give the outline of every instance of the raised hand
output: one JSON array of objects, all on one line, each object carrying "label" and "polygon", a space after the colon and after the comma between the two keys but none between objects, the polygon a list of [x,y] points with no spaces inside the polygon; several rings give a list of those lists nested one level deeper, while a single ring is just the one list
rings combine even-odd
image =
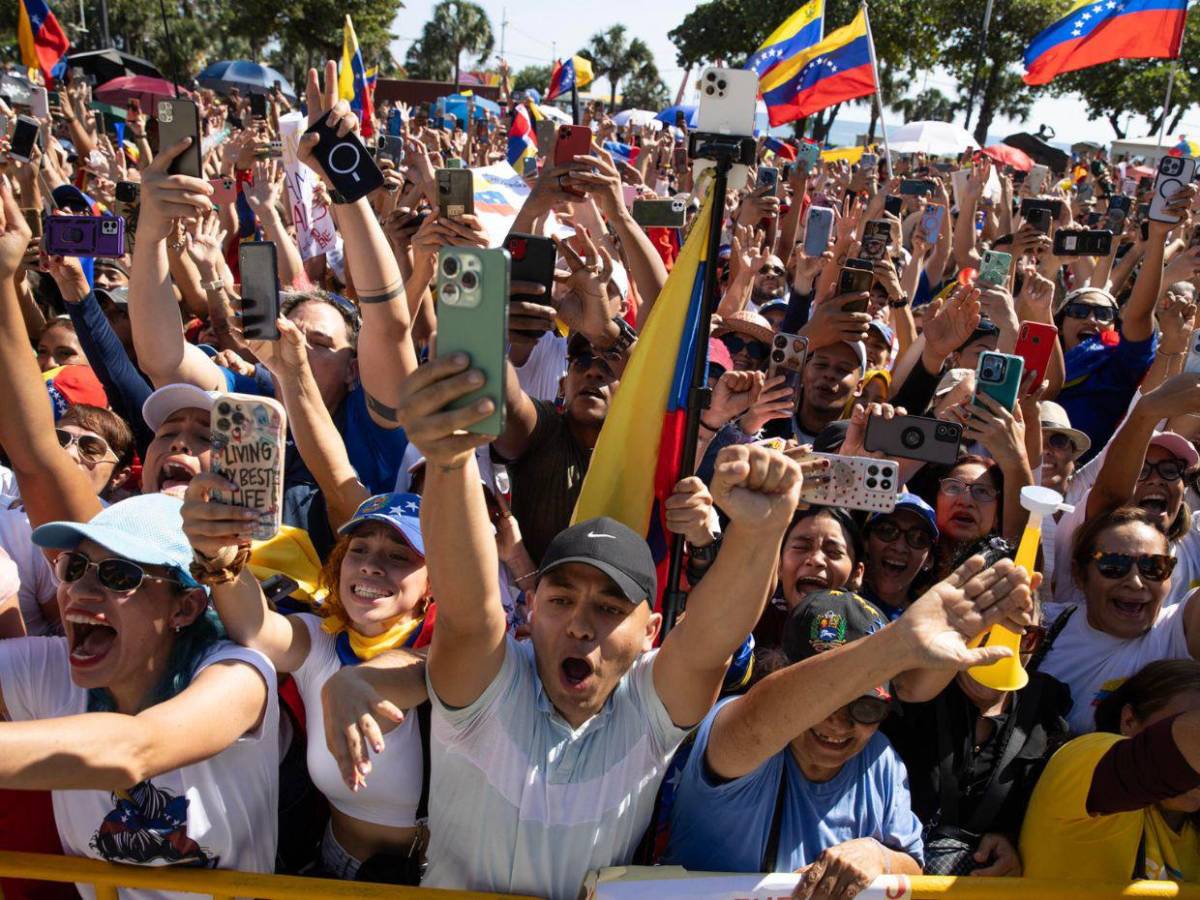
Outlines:
[{"label": "raised hand", "polygon": [[969,338],[981,319],[981,308],[978,290],[960,285],[933,316],[926,314],[923,333],[926,343],[926,352],[935,354],[943,360],[958,348]]},{"label": "raised hand", "polygon": [[692,476],[681,480],[676,484],[673,493],[666,500],[664,504],[666,528],[671,532],[683,535],[690,545],[699,547],[708,546],[714,539],[710,527],[713,498],[700,478]]},{"label": "raised hand", "polygon": [[168,166],[191,145],[192,137],[186,137],[161,152],[142,173],[140,196],[140,207],[137,236],[140,241],[163,241],[172,233],[174,219],[192,220],[200,218],[211,210],[213,187],[205,180],[189,176],[169,174]]},{"label": "raised hand", "polygon": [[[338,99],[338,83],[337,64],[331,60],[326,62],[323,75],[323,88],[316,69],[309,69],[306,86],[306,95],[308,111],[308,123],[310,127],[323,118],[328,126],[335,127],[338,136],[343,137],[352,132],[357,134],[359,127],[358,119],[352,111],[347,101]],[[315,172],[322,181],[332,187],[323,169],[313,156],[313,151],[319,140],[317,134],[304,134],[299,141],[298,157]]]},{"label": "raised hand", "polygon": [[760,446],[743,444],[724,447],[718,454],[711,486],[714,501],[725,513],[733,523],[748,526],[784,529],[798,504],[803,479],[799,463],[778,452]]}]

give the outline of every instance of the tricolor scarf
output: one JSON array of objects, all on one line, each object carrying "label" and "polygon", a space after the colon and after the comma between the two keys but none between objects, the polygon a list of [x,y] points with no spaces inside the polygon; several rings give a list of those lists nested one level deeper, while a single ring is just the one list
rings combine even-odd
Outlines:
[{"label": "tricolor scarf", "polygon": [[334,613],[325,618],[322,624],[323,630],[336,636],[335,645],[338,656],[343,666],[352,666],[364,661],[368,661],[386,651],[400,647],[407,648],[420,648],[430,644],[436,613],[436,606],[431,602],[424,615],[414,620],[401,621],[380,635],[372,637],[363,635],[351,627],[349,621],[341,613]]},{"label": "tricolor scarf", "polygon": [[1089,338],[1067,351],[1064,358],[1065,370],[1065,387],[1073,387],[1083,383],[1089,376],[1108,362],[1121,340],[1119,332],[1110,329],[1101,332],[1095,337]]}]

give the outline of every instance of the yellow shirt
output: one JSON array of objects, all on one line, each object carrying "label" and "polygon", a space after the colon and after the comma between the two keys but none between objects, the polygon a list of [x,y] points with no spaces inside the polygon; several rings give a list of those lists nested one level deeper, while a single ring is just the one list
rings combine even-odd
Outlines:
[{"label": "yellow shirt", "polygon": [[1139,844],[1145,832],[1146,875],[1150,879],[1200,883],[1200,834],[1190,820],[1178,834],[1167,825],[1156,807],[1107,815],[1089,816],[1086,804],[1097,763],[1114,744],[1128,738],[1108,733],[1092,733],[1072,740],[1053,756],[1033,792],[1020,835],[1020,853],[1027,877],[1118,883],[1129,881],[1136,865]]}]

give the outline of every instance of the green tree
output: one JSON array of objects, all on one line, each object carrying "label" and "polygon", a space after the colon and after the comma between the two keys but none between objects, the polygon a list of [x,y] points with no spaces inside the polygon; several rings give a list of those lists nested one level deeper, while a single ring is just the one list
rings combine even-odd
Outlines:
[{"label": "green tree", "polygon": [[654,110],[661,109],[668,105],[670,96],[668,88],[663,82],[657,69],[652,63],[643,67],[626,78],[622,91],[621,107]]},{"label": "green tree", "polygon": [[[462,53],[466,53],[482,59],[490,55],[494,46],[494,36],[490,22],[484,9],[480,6],[467,0],[440,0],[433,9],[430,20],[425,23],[420,39],[420,52],[428,57],[439,56],[452,64],[454,83],[457,90],[460,77]],[[412,71],[415,60],[411,47],[405,65]]]},{"label": "green tree", "polygon": [[418,39],[411,44],[405,58],[404,65],[409,78],[438,81],[449,81],[453,74],[453,70],[450,59],[443,54],[426,50],[423,39]]},{"label": "green tree", "polygon": [[549,85],[552,69],[550,64],[544,65],[531,65],[523,67],[514,74],[511,87],[512,91],[535,89],[541,94],[545,93]]},{"label": "green tree", "polygon": [[[604,31],[593,35],[588,48],[580,53],[592,61],[594,77],[607,77],[610,84],[610,108],[615,106],[620,81],[642,70],[648,65],[653,69],[653,55],[647,45],[640,38],[626,39],[627,29],[622,25],[615,25]],[[653,74],[656,79],[658,74],[655,68]]]},{"label": "green tree", "polygon": [[890,104],[895,109],[902,115],[905,121],[953,121],[960,110],[960,103],[946,96],[938,88],[927,88],[914,96],[905,98]]},{"label": "green tree", "polygon": [[[1125,138],[1129,114],[1143,116],[1149,123],[1149,133],[1156,135],[1162,126],[1163,102],[1172,62],[1164,60],[1121,60],[1060,76],[1049,87],[1054,94],[1078,93],[1082,97],[1088,113],[1092,118],[1108,120],[1117,138]],[[1167,132],[1174,132],[1187,111],[1200,100],[1200,44],[1185,39],[1172,90],[1171,106],[1167,116]]]}]

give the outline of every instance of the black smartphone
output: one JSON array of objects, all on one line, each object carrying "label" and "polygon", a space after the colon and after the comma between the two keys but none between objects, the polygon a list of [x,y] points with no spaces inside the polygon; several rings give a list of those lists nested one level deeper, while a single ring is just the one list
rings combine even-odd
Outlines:
[{"label": "black smartphone", "polygon": [[898,416],[888,419],[871,415],[868,419],[863,448],[869,452],[879,452],[888,457],[901,457],[941,465],[951,465],[957,460],[962,431],[962,425],[919,416]]},{"label": "black smartphone", "polygon": [[275,243],[269,241],[247,241],[239,246],[239,264],[242,291],[241,304],[241,319],[244,337],[254,340],[278,340],[280,335],[276,321],[279,315],[279,286]]},{"label": "black smartphone", "polygon": [[179,98],[158,101],[158,119],[159,153],[186,137],[191,137],[191,144],[177,157],[171,163],[168,170],[170,174],[178,174],[198,178],[203,178],[201,152],[200,127],[198,107],[193,101]]},{"label": "black smartphone", "polygon": [[778,196],[779,170],[774,167],[760,166],[757,171],[757,182],[756,189],[761,191],[763,196],[773,197]]},{"label": "black smartphone", "polygon": [[[874,277],[873,272],[873,265],[870,260],[853,258],[848,258],[841,270],[838,286],[838,294],[860,293],[869,291]],[[842,305],[842,312],[867,312],[868,301],[865,299],[850,301]]]},{"label": "black smartphone", "polygon": [[900,186],[900,194],[910,196],[920,196],[932,193],[933,185],[928,179],[902,179]]},{"label": "black smartphone", "polygon": [[250,108],[252,118],[263,119],[267,118],[267,95],[254,93],[250,95]]},{"label": "black smartphone", "polygon": [[1042,208],[1027,210],[1024,214],[1025,221],[1036,230],[1043,234],[1047,234],[1050,232],[1052,220],[1050,211]]},{"label": "black smartphone", "polygon": [[313,151],[314,157],[332,183],[335,190],[341,195],[340,202],[351,203],[366,196],[384,184],[384,176],[369,152],[353,132],[339,138],[336,127],[326,125],[326,117],[322,116],[305,132],[318,134],[318,142]]},{"label": "black smartphone", "polygon": [[438,203],[438,214],[440,218],[454,218],[474,213],[474,191],[473,174],[469,169],[457,168],[442,168],[435,172]]},{"label": "black smartphone", "polygon": [[1106,256],[1111,252],[1113,233],[1107,230],[1061,230],[1055,233],[1053,244],[1053,252],[1055,256]]},{"label": "black smartphone", "polygon": [[557,249],[551,238],[521,233],[508,233],[502,246],[510,254],[510,282],[522,281],[541,285],[545,291],[541,294],[510,293],[510,300],[523,301],[548,306],[552,305],[552,295]]},{"label": "black smartphone", "polygon": [[898,195],[890,195],[885,198],[885,203],[884,208],[886,213],[899,217],[902,215],[903,205],[903,197]]}]

